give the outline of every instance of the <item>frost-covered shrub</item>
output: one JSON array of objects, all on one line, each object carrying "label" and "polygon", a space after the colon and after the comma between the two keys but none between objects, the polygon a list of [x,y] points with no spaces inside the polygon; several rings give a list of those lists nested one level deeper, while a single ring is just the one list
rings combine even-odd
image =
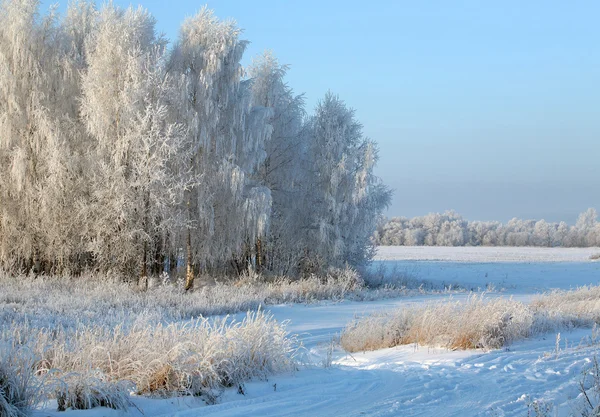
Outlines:
[{"label": "frost-covered shrub", "polygon": [[580,399],[580,404],[579,411],[583,417],[595,417],[600,415],[600,363],[597,356],[595,354],[590,363],[582,372],[582,378],[579,383]]}]

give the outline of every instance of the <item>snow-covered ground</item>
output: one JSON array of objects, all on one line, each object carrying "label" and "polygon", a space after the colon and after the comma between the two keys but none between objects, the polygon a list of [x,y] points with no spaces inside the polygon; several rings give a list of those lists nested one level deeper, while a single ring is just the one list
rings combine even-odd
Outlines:
[{"label": "snow-covered ground", "polygon": [[[453,351],[410,345],[373,352],[349,354],[334,348],[331,367],[324,367],[331,339],[355,316],[412,303],[430,301],[430,297],[415,297],[407,299],[370,302],[345,302],[336,304],[276,306],[269,309],[279,321],[290,320],[288,330],[299,335],[305,345],[305,359],[312,364],[304,365],[294,374],[274,376],[267,381],[246,383],[244,396],[233,389],[224,393],[217,405],[206,406],[199,398],[176,398],[161,400],[138,398],[134,400],[137,408],[131,408],[131,415],[151,417],[234,416],[444,416],[527,416],[527,408],[535,399],[553,403],[559,415],[569,415],[580,403],[577,397],[581,372],[590,362],[600,345],[591,345],[592,330],[584,329],[562,333],[557,353],[555,333],[512,344],[507,350],[490,351]],[[120,412],[103,408],[85,411],[56,412],[50,407],[38,413],[36,417],[80,416],[84,417],[121,416]]]},{"label": "snow-covered ground", "polygon": [[375,270],[383,268],[389,276],[398,275],[416,280],[422,280],[446,286],[462,285],[468,289],[491,289],[500,290],[510,293],[527,293],[545,291],[551,289],[568,289],[591,284],[600,285],[600,262],[590,260],[590,255],[600,253],[599,248],[542,248],[484,247],[422,247],[380,247],[371,268]]},{"label": "snow-covered ground", "polygon": [[471,263],[502,262],[585,262],[590,261],[591,256],[600,254],[600,248],[554,248],[532,247],[461,247],[419,246],[378,246],[375,260],[397,260],[467,262]]},{"label": "snow-covered ground", "polygon": [[[540,408],[553,406],[548,416],[581,415],[578,410],[582,403],[579,388],[583,370],[589,366],[600,345],[592,342],[592,329],[580,329],[561,333],[557,350],[557,334],[547,334],[512,344],[506,349],[486,352],[480,350],[458,351],[410,345],[372,352],[348,354],[337,348],[331,349],[331,342],[353,318],[374,312],[451,297],[455,299],[465,298],[466,294],[436,294],[366,302],[328,302],[309,305],[280,305],[267,308],[278,321],[289,321],[287,327],[290,333],[297,334],[304,345],[303,363],[295,374],[277,375],[266,381],[254,381],[246,384],[242,395],[236,387],[223,393],[218,404],[207,406],[198,398],[151,399],[134,397],[135,406],[130,409],[130,415],[147,417],[240,416],[519,416],[534,415],[533,404],[540,399]],[[517,262],[518,248],[426,248],[437,252],[422,256],[439,256],[438,250],[452,249],[456,253],[463,249],[473,254],[474,262],[464,253],[456,255],[461,263],[418,261],[418,273],[422,279],[436,279],[467,284],[471,281],[490,282],[498,279],[510,289],[490,296],[510,296],[520,301],[528,302],[537,290],[555,287],[562,288],[598,283],[600,276],[597,263],[589,261],[589,253],[583,250],[526,248],[526,254]],[[46,408],[37,412],[35,417],[79,416],[84,417],[123,416],[121,412],[101,408],[84,411],[55,412],[52,403]],[[491,250],[500,250],[510,262],[490,262]],[[394,260],[388,251],[384,262],[408,262],[404,260]],[[548,263],[560,256],[561,262]]]}]

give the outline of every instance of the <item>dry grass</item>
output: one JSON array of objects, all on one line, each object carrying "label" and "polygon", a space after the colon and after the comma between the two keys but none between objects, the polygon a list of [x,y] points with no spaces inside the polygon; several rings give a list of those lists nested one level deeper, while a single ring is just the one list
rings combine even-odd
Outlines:
[{"label": "dry grass", "polygon": [[526,338],[532,335],[564,328],[592,326],[594,322],[600,322],[600,287],[584,287],[573,291],[556,291],[538,297],[529,305],[503,298],[486,299],[482,296],[471,296],[466,302],[445,302],[414,307],[378,314],[363,318],[349,324],[341,336],[341,345],[349,352],[373,350],[414,343],[433,346],[440,346],[451,349],[470,349],[475,348],[494,349],[507,345],[516,340]]},{"label": "dry grass", "polygon": [[85,374],[75,373],[57,375],[50,379],[50,384],[57,385],[54,394],[56,397],[58,407],[58,411],[65,411],[69,408],[73,410],[84,410],[99,407],[105,407],[120,410],[127,410],[131,403],[129,399],[129,392],[131,388],[131,384],[126,381],[107,381],[107,377],[103,375],[101,371],[91,371]]},{"label": "dry grass", "polygon": [[465,302],[448,302],[397,310],[364,318],[350,324],[341,336],[341,343],[345,350],[352,352],[378,349],[413,343],[457,349],[483,348],[492,349],[528,335],[533,321],[533,316],[522,303],[501,298],[489,300],[479,296],[472,296]]},{"label": "dry grass", "polygon": [[[235,386],[252,379],[264,379],[270,374],[295,370],[296,338],[288,336],[284,326],[276,322],[269,314],[259,311],[248,313],[242,321],[237,322],[226,317],[214,320],[198,319],[182,323],[159,324],[142,317],[135,320],[131,327],[81,326],[76,329],[64,329],[32,328],[25,324],[3,327],[0,338],[13,344],[11,349],[27,350],[34,359],[29,364],[12,367],[10,376],[21,375],[31,369],[30,376],[34,375],[44,391],[57,399],[59,409],[85,409],[102,406],[118,409],[127,409],[129,405],[129,392],[134,389],[138,394],[158,396],[187,395],[201,396],[208,402],[214,402],[217,393],[225,387]],[[20,404],[13,392],[26,393],[31,381],[19,380],[20,385],[12,382],[9,386],[18,386],[18,391],[9,391],[11,403]],[[21,416],[13,413],[0,415]]]},{"label": "dry grass", "polygon": [[[59,409],[84,409],[102,406],[123,410],[129,407],[129,392],[151,396],[195,395],[213,403],[225,387],[240,385],[247,380],[264,378],[273,373],[294,370],[298,346],[295,338],[286,334],[285,327],[260,310],[261,305],[269,303],[309,302],[321,300],[362,299],[405,294],[404,290],[388,289],[373,291],[366,289],[359,275],[349,268],[331,271],[324,277],[312,277],[298,281],[274,277],[269,280],[250,272],[236,281],[207,279],[203,285],[186,294],[182,282],[152,281],[149,291],[140,291],[136,285],[126,283],[119,277],[85,275],[80,277],[12,276],[0,272],[0,345],[11,349],[12,354],[1,356],[0,379],[0,416],[21,416],[26,408],[37,402],[31,398],[56,398]],[[240,323],[227,318],[209,319],[205,317],[241,312],[251,311]],[[28,364],[7,362],[6,357],[28,359]]]},{"label": "dry grass", "polygon": [[600,323],[600,286],[586,286],[568,291],[555,291],[544,294],[535,298],[531,304],[531,308],[540,314],[546,314],[554,320],[561,319],[578,327],[591,325],[593,322]]}]

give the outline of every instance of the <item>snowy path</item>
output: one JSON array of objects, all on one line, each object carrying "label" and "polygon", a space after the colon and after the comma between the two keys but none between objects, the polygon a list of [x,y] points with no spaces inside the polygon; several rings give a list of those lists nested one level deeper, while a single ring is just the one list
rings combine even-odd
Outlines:
[{"label": "snowy path", "polygon": [[[206,409],[206,416],[264,415],[375,416],[470,416],[481,415],[526,416],[529,399],[548,398],[558,402],[560,412],[569,413],[572,406],[565,401],[578,395],[577,386],[581,369],[591,356],[591,349],[582,349],[566,354],[544,358],[544,354],[551,351],[553,341],[548,339],[517,344],[509,351],[485,353],[463,352],[429,352],[425,349],[413,353],[412,348],[389,349],[367,354],[355,355],[358,365],[351,359],[342,360],[338,368],[323,370],[305,370],[292,377],[275,379],[271,382],[277,383],[277,392],[267,391],[251,384],[247,389],[251,398],[235,399],[231,395],[226,403]],[[196,415],[191,412],[183,412],[178,416],[185,417]],[[584,333],[568,335],[578,340]]]}]

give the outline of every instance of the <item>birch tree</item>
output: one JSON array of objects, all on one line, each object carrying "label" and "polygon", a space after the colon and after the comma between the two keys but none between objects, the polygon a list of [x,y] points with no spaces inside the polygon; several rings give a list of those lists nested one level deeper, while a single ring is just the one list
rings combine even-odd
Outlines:
[{"label": "birch tree", "polygon": [[188,163],[199,183],[187,191],[185,204],[187,209],[189,226],[186,231],[186,289],[192,289],[195,274],[201,264],[214,266],[238,257],[244,245],[248,232],[260,234],[267,225],[271,199],[267,188],[253,185],[248,175],[264,157],[263,143],[270,132],[270,126],[265,123],[268,112],[260,109],[252,109],[248,87],[242,80],[243,71],[240,62],[247,43],[239,39],[240,32],[234,21],[219,21],[210,10],[203,8],[198,14],[186,20],[181,27],[179,39],[171,55],[170,72],[179,78],[181,95],[178,119],[185,121],[192,155]]},{"label": "birch tree", "polygon": [[0,149],[0,259],[6,267],[32,269],[36,272],[50,272],[64,267],[77,246],[77,223],[66,220],[65,213],[71,210],[76,181],[75,157],[69,157],[73,152],[69,134],[71,108],[74,98],[70,97],[71,75],[66,56],[61,48],[62,37],[52,10],[46,17],[39,17],[39,0],[5,0],[0,3]]},{"label": "birch tree", "polygon": [[147,275],[159,273],[168,256],[171,263],[179,258],[181,248],[186,247],[186,289],[192,289],[195,275],[200,269],[242,272],[251,266],[294,275],[303,260],[320,260],[323,266],[351,262],[358,265],[369,258],[369,235],[390,194],[372,173],[378,155],[375,144],[365,139],[353,114],[338,98],[328,94],[311,120],[305,118],[303,98],[285,84],[286,66],[279,64],[272,54],[265,54],[250,67],[248,79],[240,63],[247,43],[240,39],[240,30],[233,21],[220,21],[206,7],[183,23],[177,43],[167,52],[167,41],[156,34],[155,20],[144,8],[120,8],[110,3],[97,10],[92,1],[78,0],[69,4],[65,18],[59,19],[52,9],[46,16],[39,16],[39,0],[0,0],[0,265],[9,270],[23,269],[38,272],[80,272],[86,268],[120,272],[147,284]]},{"label": "birch tree", "polygon": [[289,67],[280,64],[271,52],[267,51],[261,56],[255,59],[249,69],[252,85],[253,101],[255,105],[272,109],[272,116],[269,121],[273,131],[265,146],[266,156],[255,178],[271,190],[273,202],[271,216],[270,232],[268,236],[257,240],[256,247],[257,266],[264,266],[273,271],[283,274],[293,273],[302,254],[303,247],[300,236],[308,226],[305,213],[309,208],[304,204],[307,200],[306,195],[310,185],[306,183],[307,151],[304,123],[305,113],[303,95],[295,95],[293,91],[285,82],[285,76]]},{"label": "birch tree", "polygon": [[377,218],[390,201],[390,191],[380,184],[372,172],[376,162],[377,154],[373,143],[363,138],[362,127],[355,117],[354,111],[350,109],[336,96],[328,92],[325,97],[318,105],[311,123],[312,139],[309,150],[309,156],[311,164],[311,178],[314,185],[314,192],[311,199],[314,214],[313,223],[313,231],[309,234],[308,257],[316,258],[318,263],[325,265],[340,266],[347,262],[358,267],[369,259],[371,243],[370,238],[375,230]]},{"label": "birch tree", "polygon": [[[145,9],[122,9],[109,4],[100,9],[95,29],[85,42],[87,69],[82,78],[82,114],[94,145],[93,174],[91,178],[92,197],[86,218],[89,249],[93,252],[100,267],[105,270],[115,269],[137,275],[145,282],[150,253],[160,253],[166,231],[175,217],[173,208],[179,203],[185,183],[180,170],[174,169],[177,165],[176,158],[185,158],[183,129],[179,124],[171,122],[168,106],[175,104],[174,85],[167,75],[164,65],[165,40],[156,36],[154,19]],[[160,268],[160,260],[156,256],[152,259],[154,268]]]}]

